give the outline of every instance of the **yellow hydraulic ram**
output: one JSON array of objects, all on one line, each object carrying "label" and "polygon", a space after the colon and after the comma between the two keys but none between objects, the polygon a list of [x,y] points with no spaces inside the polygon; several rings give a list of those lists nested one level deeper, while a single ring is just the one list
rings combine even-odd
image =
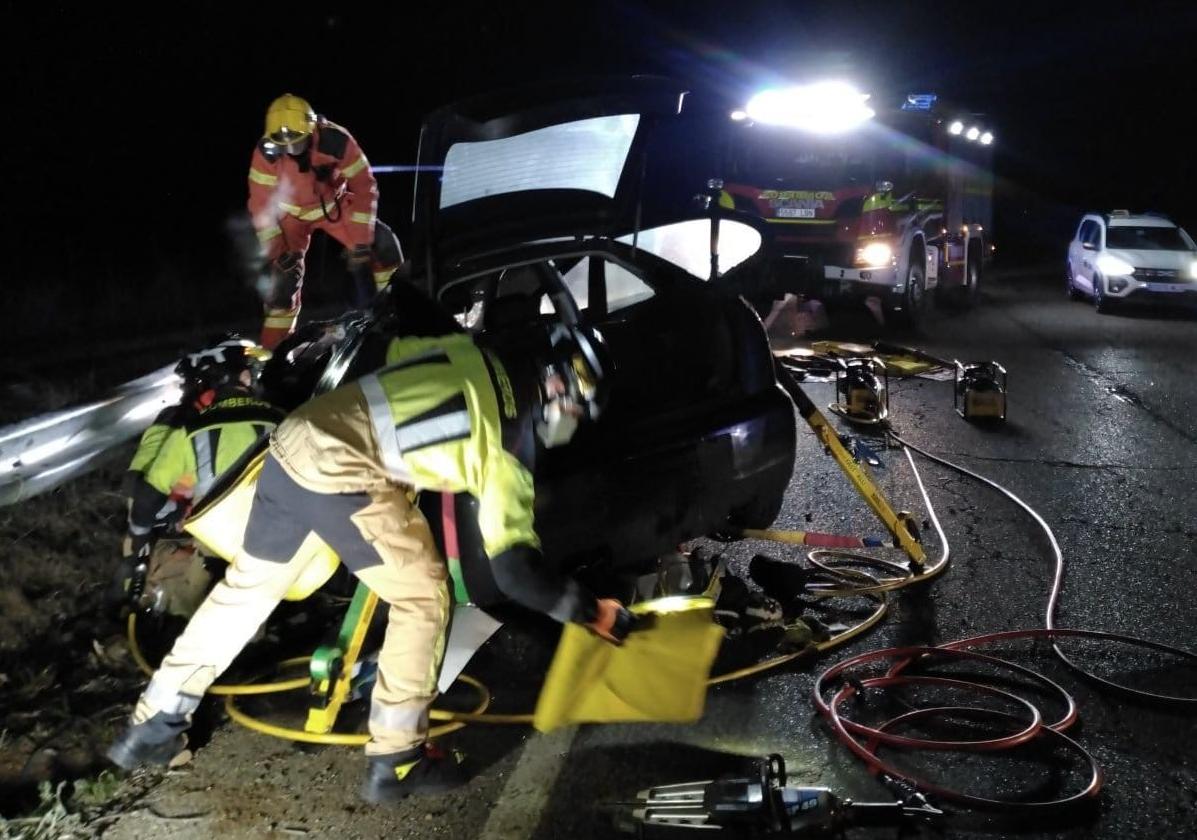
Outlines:
[{"label": "yellow hydraulic ram", "polygon": [[308,716],[305,726],[306,732],[323,733],[331,732],[341,707],[350,696],[355,668],[378,602],[377,595],[359,582],[334,646],[320,646],[312,655],[310,665],[311,692]]},{"label": "yellow hydraulic ram", "polygon": [[863,465],[859,464],[844,447],[835,431],[788,371],[778,365],[778,379],[794,402],[801,416],[808,424],[868,505],[879,518],[894,538],[895,544],[905,552],[914,568],[920,569],[924,566],[926,558],[925,552],[919,540],[913,519],[894,511]]}]

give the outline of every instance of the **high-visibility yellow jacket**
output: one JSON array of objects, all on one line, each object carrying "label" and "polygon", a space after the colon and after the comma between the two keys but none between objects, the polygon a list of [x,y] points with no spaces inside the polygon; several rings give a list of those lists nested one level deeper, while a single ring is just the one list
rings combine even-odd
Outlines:
[{"label": "high-visibility yellow jacket", "polygon": [[468,493],[478,499],[478,522],[486,552],[494,558],[516,545],[541,546],[533,526],[534,485],[530,470],[503,445],[503,424],[521,421],[507,367],[493,354],[478,349],[468,335],[437,338],[396,339],[388,349],[387,367],[358,381],[366,399],[384,467],[393,479],[416,488]]},{"label": "high-visibility yellow jacket", "polygon": [[140,437],[137,448],[126,471],[123,487],[126,496],[132,496],[146,469],[153,463],[166,439],[174,428],[181,426],[195,409],[181,404],[169,406],[160,411],[151,424]]},{"label": "high-visibility yellow jacket", "polygon": [[[272,438],[272,453],[298,483],[318,492],[364,492],[384,481],[423,490],[470,494],[477,502],[477,523],[486,557],[480,559],[490,584],[502,596],[563,621],[590,621],[595,608],[594,596],[550,566],[541,555],[539,539],[534,528],[534,485],[529,466],[532,454],[532,429],[527,410],[537,398],[527,370],[512,371],[492,352],[478,348],[468,334],[455,334],[443,337],[394,339],[388,349],[386,367],[310,402],[293,413]],[[306,434],[291,435],[292,424],[305,424]]]},{"label": "high-visibility yellow jacket", "polygon": [[282,416],[273,406],[253,396],[244,388],[232,387],[218,393],[210,406],[187,420],[184,424],[168,430],[151,462],[143,470],[143,479],[135,487],[130,515],[130,531],[136,538],[149,534],[156,523],[173,515],[179,503],[204,494],[221,474],[236,462],[249,448],[278,424]]}]

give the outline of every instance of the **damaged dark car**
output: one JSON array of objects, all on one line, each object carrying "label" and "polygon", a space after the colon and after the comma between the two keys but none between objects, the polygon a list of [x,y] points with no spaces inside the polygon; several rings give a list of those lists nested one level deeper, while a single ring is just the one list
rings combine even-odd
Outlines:
[{"label": "damaged dark car", "polygon": [[[600,421],[581,428],[569,446],[535,452],[536,521],[546,557],[584,579],[597,580],[644,572],[660,556],[692,538],[740,527],[766,528],[777,515],[793,469],[796,431],[793,405],[777,383],[772,354],[758,315],[733,290],[736,278],[763,270],[760,232],[746,221],[719,217],[693,201],[706,185],[701,173],[654,180],[655,167],[675,173],[670,126],[685,111],[684,91],[661,79],[635,79],[500,94],[459,103],[431,114],[422,131],[413,218],[416,237],[410,273],[396,278],[368,313],[353,313],[337,322],[308,325],[281,346],[262,377],[273,398],[288,407],[379,367],[388,341],[396,335],[432,335],[464,330],[501,355],[537,355],[553,322],[590,325],[602,333],[614,364],[608,405]],[[470,499],[424,494],[421,504],[436,530],[444,504],[454,504],[461,553],[482,549],[470,536]]]}]

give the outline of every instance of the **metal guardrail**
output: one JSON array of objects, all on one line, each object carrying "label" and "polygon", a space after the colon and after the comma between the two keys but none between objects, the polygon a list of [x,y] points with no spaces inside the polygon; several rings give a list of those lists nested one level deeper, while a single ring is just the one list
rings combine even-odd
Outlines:
[{"label": "metal guardrail", "polygon": [[179,401],[181,382],[172,364],[117,387],[98,401],[32,418],[0,429],[0,506],[11,505],[36,496],[84,474],[100,464],[105,454],[144,432],[161,409]]}]

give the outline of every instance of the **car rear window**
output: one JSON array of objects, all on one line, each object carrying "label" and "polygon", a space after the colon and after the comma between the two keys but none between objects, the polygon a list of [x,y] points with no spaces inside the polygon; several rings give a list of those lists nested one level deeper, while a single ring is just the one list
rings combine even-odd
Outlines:
[{"label": "car rear window", "polygon": [[[649,299],[654,295],[652,288],[634,274],[619,264],[604,260],[604,280],[606,288],[608,313],[612,313]],[[589,268],[591,259],[601,259],[596,257],[588,257],[581,260],[563,275],[564,282],[577,304],[579,310],[586,310],[589,305]],[[551,302],[547,295],[542,298],[540,310],[542,314],[549,314],[555,311]]]},{"label": "car rear window", "polygon": [[592,118],[554,125],[501,139],[453,144],[446,153],[439,206],[444,208],[486,197],[535,190],[573,189],[594,192],[609,197],[614,196],[639,124],[640,114],[624,114]]},{"label": "car rear window", "polygon": [[1141,250],[1190,250],[1190,244],[1186,243],[1179,229],[1174,227],[1118,225],[1108,227],[1106,247],[1114,249]]}]

